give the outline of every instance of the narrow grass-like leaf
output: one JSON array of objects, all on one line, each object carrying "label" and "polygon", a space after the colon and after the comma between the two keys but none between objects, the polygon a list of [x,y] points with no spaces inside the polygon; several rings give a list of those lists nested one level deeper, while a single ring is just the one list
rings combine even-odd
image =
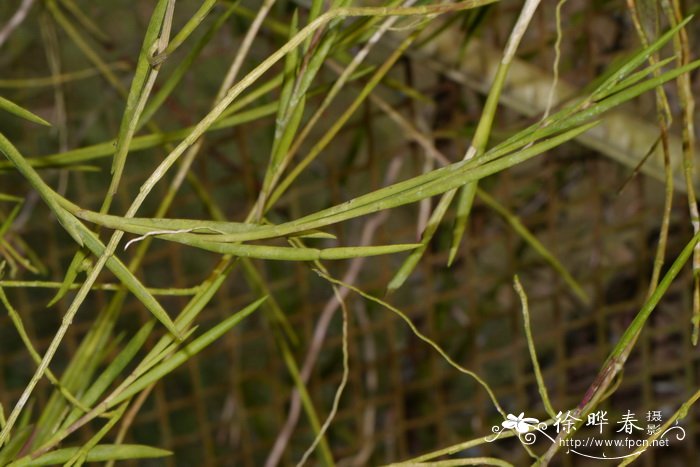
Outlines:
[{"label": "narrow grass-like leaf", "polygon": [[478,196],[491,208],[504,218],[521,238],[531,246],[539,255],[545,259],[560,276],[583,303],[590,304],[590,299],[581,286],[563,265],[522,223],[518,217],[512,214],[502,205],[497,200],[481,189],[477,189]]},{"label": "narrow grass-like leaf", "polygon": [[0,201],[7,202],[20,203],[24,201],[24,198],[7,194],[3,193],[0,193]]},{"label": "narrow grass-like leaf", "polygon": [[[667,291],[671,284],[691,257],[695,247],[700,240],[700,233],[694,235],[675,260],[659,283],[657,287],[645,302],[638,313],[617,342],[602,366],[601,369],[576,409],[572,412],[572,416],[580,418],[586,414],[601,401],[614,377],[621,371],[634,343],[649,317]],[[543,462],[548,462],[554,455],[565,439],[569,437],[571,433],[566,433],[562,430],[552,445],[541,458]],[[578,428],[582,421],[577,421],[571,428]]]},{"label": "narrow grass-like leaf", "polygon": [[47,126],[51,126],[51,124],[45,120],[40,117],[9,100],[2,97],[0,97],[0,109],[4,110],[12,114],[24,119],[38,124]]},{"label": "narrow grass-like leaf", "polygon": [[[293,49],[285,57],[283,73],[284,77],[280,94],[280,104],[278,110],[277,121],[277,125],[275,129],[275,140],[279,139],[285,126],[283,122],[286,120],[289,111],[297,71],[299,66],[300,56],[298,49]],[[289,29],[289,35],[288,40],[291,40],[298,32],[298,10],[295,10],[292,16]]]},{"label": "narrow grass-like leaf", "polygon": [[[223,284],[226,279],[233,269],[235,262],[231,260],[231,257],[225,257],[214,269],[209,276],[200,286],[198,291],[189,301],[182,311],[175,320],[176,326],[181,330],[188,329],[193,321],[210,301]],[[159,361],[160,356],[173,342],[173,338],[169,334],[161,337],[154,347],[150,351],[139,365],[134,371],[135,374],[141,374],[154,364]]]},{"label": "narrow grass-like leaf", "polygon": [[[114,392],[119,393],[125,388],[129,387],[132,383],[152,369],[154,367],[168,358],[178,349],[180,343],[171,338],[167,338],[160,341],[165,343],[165,345],[152,349],[147,355],[119,386]],[[183,335],[181,342],[186,342],[199,328],[195,325],[190,327]]]},{"label": "narrow grass-like leaf", "polygon": [[[296,74],[299,68],[300,56],[299,50],[295,48],[288,53],[285,58],[283,73],[284,78],[280,95],[275,124],[274,136],[269,163],[265,175],[263,183],[263,196],[269,191],[274,176],[296,133],[296,127],[300,122],[303,112],[303,104],[295,108],[291,104],[296,78]],[[290,22],[289,35],[290,41],[298,32],[298,10],[295,10]]]},{"label": "narrow grass-like leaf", "polygon": [[448,267],[452,264],[456,257],[463,237],[466,230],[474,199],[477,189],[477,183],[471,183],[464,186],[460,191],[456,208],[455,218],[451,243],[448,260]]},{"label": "narrow grass-like leaf", "polygon": [[[9,89],[21,89],[47,87],[80,80],[86,79],[100,74],[100,72],[96,67],[45,77],[30,77],[18,79],[0,79],[0,89],[4,88]],[[127,63],[121,61],[108,64],[108,68],[112,70],[126,70],[130,68]]]},{"label": "narrow grass-like leaf", "polygon": [[24,199],[20,198],[14,199],[9,198],[2,201],[11,201],[15,204],[10,212],[0,226],[0,240],[2,240],[16,218],[24,204]]},{"label": "narrow grass-like leaf", "polygon": [[40,273],[38,269],[13,246],[10,243],[3,239],[0,239],[0,247],[4,250],[5,256],[4,254],[5,259],[9,262],[16,263],[25,269],[35,274],[39,274]]},{"label": "narrow grass-like leaf", "polygon": [[110,39],[102,29],[85,13],[79,7],[74,0],[59,0],[62,5],[69,11],[82,27],[100,41],[104,43],[108,43]]},{"label": "narrow grass-like leaf", "polygon": [[[283,359],[290,373],[295,388],[299,391],[300,400],[308,418],[315,437],[321,433],[321,424],[310,394],[307,387],[302,378],[296,361],[294,356],[286,341],[281,339],[277,340],[281,353]],[[320,457],[325,463],[325,465],[333,465],[333,456],[326,436],[321,436],[319,443],[319,451]]]},{"label": "narrow grass-like leaf", "polygon": [[5,466],[15,459],[27,441],[34,431],[34,427],[30,425],[17,429],[10,441],[0,449],[0,465]]},{"label": "narrow grass-like leaf", "polygon": [[[212,23],[205,33],[189,50],[185,57],[169,75],[166,80],[152,97],[146,105],[141,115],[137,128],[141,128],[145,123],[149,121],[180,82],[186,73],[191,70],[193,64],[198,57],[205,46],[209,43],[212,38],[226,22],[235,9],[231,6]],[[170,42],[169,48],[177,38]],[[133,151],[133,144],[129,149]]]},{"label": "narrow grass-like leaf", "polygon": [[[0,132],[0,149],[12,162],[23,176],[30,182],[57,217],[61,224],[80,246],[85,245],[95,255],[99,257],[104,253],[105,247],[95,234],[88,229],[71,214],[64,209],[60,204],[61,197],[48,186],[11,143]],[[171,319],[162,307],[141,283],[117,257],[111,256],[105,260],[107,266],[144,305],[171,332],[175,335],[179,335]]]},{"label": "narrow grass-like leaf", "polygon": [[420,244],[404,261],[387,285],[387,293],[391,293],[398,289],[408,278],[419,262],[427,248],[430,240],[431,240],[447,210],[456,192],[454,191],[448,191],[441,198],[430,217],[425,228],[422,233]]},{"label": "narrow grass-like leaf", "polygon": [[613,73],[609,77],[606,81],[604,81],[592,95],[594,100],[601,96],[609,93],[611,89],[617,85],[631,74],[633,70],[648,60],[649,57],[656,52],[673,38],[694,16],[691,15],[674,27],[670,29],[647,47],[644,48],[625,62]]},{"label": "narrow grass-like leaf", "polygon": [[378,211],[416,202],[427,197],[446,192],[467,182],[480,179],[522,162],[575,137],[595,126],[593,122],[568,131],[549,139],[530,146],[522,151],[487,162],[488,158],[485,156],[477,160],[459,162],[361,196],[341,204],[306,216],[291,222],[272,226],[262,226],[254,231],[225,234],[198,235],[189,233],[173,234],[162,234],[163,238],[171,238],[182,243],[191,242],[193,246],[204,238],[208,244],[217,243],[226,244],[236,242],[288,236],[300,232],[321,228],[332,224]]},{"label": "narrow grass-like leaf", "polygon": [[86,269],[87,253],[84,249],[79,249],[73,257],[67,269],[60,287],[47,305],[47,309],[51,307],[64,297],[77,277],[80,271]]},{"label": "narrow grass-like leaf", "polygon": [[[481,157],[485,152],[490,136],[497,109],[510,67],[516,51],[539,3],[539,0],[527,0],[524,4],[516,24],[512,30],[503,56],[499,63],[495,76],[492,83],[470,147],[464,157],[466,159]],[[457,203],[456,216],[453,230],[448,264],[451,264],[455,257],[464,234],[474,198],[477,182],[471,182],[461,188]]]},{"label": "narrow grass-like leaf", "polygon": [[299,343],[299,338],[291,324],[281,308],[278,302],[272,294],[264,279],[258,271],[253,262],[246,258],[242,258],[241,263],[247,281],[254,292],[261,295],[269,297],[265,304],[264,308],[268,310],[269,320],[283,331],[283,335],[276,336],[276,338],[286,338],[296,347]]},{"label": "narrow grass-like leaf", "polygon": [[[65,152],[27,159],[30,164],[35,167],[58,167],[110,156],[114,153],[114,140]],[[209,128],[210,131],[229,128],[274,114],[278,104],[274,102],[226,118],[218,121]],[[129,150],[134,151],[154,147],[169,142],[183,140],[195,127],[188,127],[183,129],[165,133],[145,135],[133,138]],[[6,168],[10,164],[0,164],[0,169]]]},{"label": "narrow grass-like leaf", "polygon": [[[115,256],[110,256],[106,261],[106,265],[155,317],[174,335],[179,337],[180,335],[171,319],[167,313],[159,303],[125,265]],[[87,247],[95,256],[99,257],[104,254],[106,248],[93,232],[89,230],[81,224],[82,229],[81,233],[84,242]]]},{"label": "narrow grass-like leaf", "polygon": [[[324,0],[312,0],[311,5],[308,12],[308,22],[314,21],[320,14],[324,5]],[[310,36],[304,43],[303,48],[305,52],[308,52],[310,48],[312,39]],[[336,7],[335,3],[338,3],[334,1],[332,6]]]},{"label": "narrow grass-like leaf", "polygon": [[170,42],[164,51],[153,57],[150,61],[153,66],[158,65],[164,61],[171,54],[188,38],[206,17],[217,2],[217,0],[204,0],[199,8],[190,18],[174,38]]},{"label": "narrow grass-like leaf", "polygon": [[692,254],[696,244],[700,241],[700,232],[689,241],[670,267],[651,296],[647,300],[623,334],[617,342],[605,363],[607,363],[622,355],[629,345],[636,337],[643,327],[646,321],[659,302],[665,294],[671,284],[688,260]]},{"label": "narrow grass-like leaf", "polygon": [[[25,329],[23,322],[19,314],[11,304],[2,287],[0,287],[0,302],[4,305],[13,324],[21,340],[34,362],[39,365],[41,361],[41,357],[35,348]],[[46,373],[49,380],[61,393],[70,403],[84,412],[87,412],[87,408],[68,391],[60,382],[50,369],[47,369]]]},{"label": "narrow grass-like leaf", "polygon": [[137,62],[135,71],[127,97],[126,106],[123,112],[111,168],[112,176],[108,193],[104,201],[101,211],[107,212],[121,179],[130,145],[142,111],[145,100],[149,93],[152,85],[151,78],[157,71],[149,62],[165,21],[167,21],[166,14],[170,0],[159,0],[154,9],[147,28]]},{"label": "narrow grass-like leaf", "polygon": [[82,444],[78,450],[65,462],[64,467],[81,467],[87,460],[88,453],[98,445],[98,444],[122,417],[129,403],[124,402],[118,408],[106,415],[108,418],[107,422],[88,440]]},{"label": "narrow grass-like leaf", "polygon": [[98,68],[105,79],[116,89],[122,92],[127,93],[118,77],[114,73],[111,68],[101,57],[60,10],[57,5],[55,0],[47,0],[45,4],[55,20],[64,30],[73,42],[90,61]]},{"label": "narrow grass-like leaf", "polygon": [[[116,229],[135,234],[143,235],[161,231],[190,231],[190,232],[227,234],[250,233],[266,229],[266,225],[232,222],[188,219],[144,218],[127,218],[111,215],[102,214],[92,211],[84,210],[72,205],[72,213],[78,217],[105,227]],[[295,233],[295,235],[316,238],[334,238],[333,234],[317,231]]]},{"label": "narrow grass-like leaf", "polygon": [[194,356],[244,319],[256,310],[268,297],[262,297],[220,323],[187,345],[144,375],[122,392],[109,400],[109,406],[112,407],[129,398],[142,390],[146,387],[162,378],[186,361]]},{"label": "narrow grass-like leaf", "polygon": [[[27,281],[17,280],[0,280],[0,286],[7,288],[22,288],[57,289],[61,287],[62,282],[52,281],[31,280]],[[158,288],[148,287],[149,292],[155,296],[161,295],[166,296],[188,296],[193,295],[198,291],[198,286],[193,287],[177,288]],[[119,291],[124,288],[121,284],[113,283],[98,283],[93,285],[93,290],[100,291]],[[77,283],[72,283],[68,289],[74,290],[81,286]]]},{"label": "narrow grass-like leaf", "polygon": [[[193,239],[189,238],[185,239],[174,236],[171,239],[180,243],[213,252],[241,257],[271,260],[300,261],[327,260],[336,260],[390,254],[406,251],[416,248],[418,244],[402,244],[379,246],[349,247],[325,248],[326,249],[267,246],[232,243],[211,242],[200,238]],[[165,234],[163,238],[168,239],[169,235]]]},{"label": "narrow grass-like leaf", "polygon": [[[171,451],[144,445],[130,444],[112,445],[106,444],[96,446],[87,453],[86,462],[102,462],[114,460],[126,460],[159,458],[172,455]],[[81,448],[75,447],[58,449],[42,455],[35,459],[23,459],[9,465],[15,467],[33,467],[63,464],[73,457]]]},{"label": "narrow grass-like leaf", "polygon": [[[661,69],[677,58],[675,57],[670,57],[654,63],[639,71],[632,73],[626,78],[620,81],[613,89],[625,89],[637,83],[643,79],[653,75],[657,71]],[[597,100],[605,99],[614,93],[610,90],[606,93],[601,92],[599,96],[597,96]]]},{"label": "narrow grass-like leaf", "polygon": [[30,421],[32,420],[34,404],[34,401],[30,401],[27,407],[20,418],[17,424],[17,428],[20,430],[25,427],[30,426]]},{"label": "narrow grass-like leaf", "polygon": [[309,90],[313,81],[327,57],[329,53],[336,44],[337,29],[333,29],[324,34],[321,42],[309,59],[308,57],[304,73],[298,77],[299,81],[292,100],[292,105],[296,105],[296,101],[301,99]]},{"label": "narrow grass-like leaf", "polygon": [[[93,405],[109,386],[121,373],[128,364],[130,363],[146,341],[152,331],[155,321],[150,321],[145,324],[110,363],[105,370],[101,372],[99,377],[81,397],[81,402],[85,405],[89,406]],[[66,427],[70,425],[83,414],[74,408],[65,419],[62,426]]]}]

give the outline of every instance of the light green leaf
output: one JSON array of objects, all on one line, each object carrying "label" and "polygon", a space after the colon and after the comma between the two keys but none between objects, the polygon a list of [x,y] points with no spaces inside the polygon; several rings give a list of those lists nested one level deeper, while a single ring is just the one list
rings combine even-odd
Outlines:
[{"label": "light green leaf", "polygon": [[45,120],[40,117],[9,100],[2,97],[0,97],[0,108],[10,113],[19,117],[35,123],[47,126],[51,126],[51,124]]},{"label": "light green leaf", "polygon": [[[83,404],[87,406],[93,405],[109,386],[132,360],[148,338],[154,326],[155,321],[148,321],[136,334],[111,362],[80,399]],[[71,412],[65,419],[62,426],[67,427],[79,418],[82,414],[80,411],[74,408]]]},{"label": "light green leaf", "polygon": [[[129,444],[119,445],[114,445],[105,444],[96,446],[87,453],[86,462],[100,462],[122,460],[156,458],[164,457],[172,455],[171,451],[144,445]],[[70,459],[81,449],[77,447],[70,447],[52,451],[42,455],[35,459],[23,459],[9,465],[12,467],[35,467],[62,464],[66,462]]]},{"label": "light green leaf", "polygon": [[156,366],[136,381],[120,394],[110,400],[109,405],[111,408],[136,394],[151,384],[159,380],[186,361],[194,356],[244,319],[256,310],[268,297],[262,297],[237,313],[234,314],[214,327]]}]

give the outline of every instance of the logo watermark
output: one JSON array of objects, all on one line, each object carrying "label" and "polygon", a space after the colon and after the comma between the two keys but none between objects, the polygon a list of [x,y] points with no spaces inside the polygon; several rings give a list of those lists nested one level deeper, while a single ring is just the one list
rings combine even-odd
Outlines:
[{"label": "logo watermark", "polygon": [[[493,437],[485,439],[489,442],[496,441],[503,433],[514,432],[524,445],[533,445],[540,434],[570,453],[593,459],[607,460],[620,459],[637,455],[649,448],[668,447],[672,438],[682,442],[686,435],[685,430],[677,423],[661,432],[663,422],[662,411],[649,411],[639,417],[629,410],[617,420],[610,421],[607,411],[599,410],[588,414],[585,420],[577,418],[570,411],[558,413],[551,426],[532,417],[526,417],[524,411],[517,415],[509,414],[501,424],[492,427]],[[621,455],[606,455],[606,448],[616,450],[625,449],[633,452]],[[580,426],[588,427],[587,436],[573,437]],[[547,433],[548,429],[556,432],[555,438]],[[581,450],[597,450],[593,455]]]}]

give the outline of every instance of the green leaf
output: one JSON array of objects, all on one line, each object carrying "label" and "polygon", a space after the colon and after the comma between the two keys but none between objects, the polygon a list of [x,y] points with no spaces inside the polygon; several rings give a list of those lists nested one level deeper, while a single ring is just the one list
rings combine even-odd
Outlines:
[{"label": "green leaf", "polygon": [[643,63],[647,61],[650,56],[656,52],[674,37],[694,16],[690,15],[684,20],[661,36],[647,47],[644,48],[624,63],[603,82],[593,94],[594,99],[606,94],[621,81],[628,76],[635,69]]},{"label": "green leaf", "polygon": [[31,435],[34,431],[34,425],[29,425],[17,429],[10,441],[0,450],[0,465],[6,465],[15,458]]},{"label": "green leaf", "polygon": [[452,237],[448,261],[448,267],[452,264],[458,252],[460,244],[467,226],[468,221],[477,187],[477,183],[470,183],[463,187],[458,198]]},{"label": "green leaf", "polygon": [[81,25],[86,30],[101,42],[105,43],[109,43],[110,40],[106,33],[91,19],[89,15],[83,12],[74,0],[60,0],[60,2],[74,17]]},{"label": "green leaf", "polygon": [[[186,73],[191,70],[194,62],[208,43],[225,23],[233,12],[235,7],[238,2],[234,2],[224,13],[220,15],[217,19],[197,41],[189,50],[186,56],[169,75],[166,80],[152,97],[146,105],[141,115],[140,120],[137,126],[137,130],[150,120],[163,103],[180,82]],[[177,36],[160,55],[156,59],[168,51],[177,38]],[[133,144],[129,149],[133,149]]]},{"label": "green leaf", "polygon": [[[180,334],[169,316],[160,304],[146,288],[122,262],[115,256],[110,256],[106,261],[106,265],[117,277],[162,324],[174,335],[181,339]],[[106,248],[94,233],[80,223],[82,239],[87,247],[95,256],[100,257],[104,252]]]},{"label": "green leaf", "polygon": [[63,13],[54,0],[48,0],[44,3],[55,20],[63,29],[72,41],[85,56],[91,62],[98,68],[105,79],[116,89],[121,92],[125,92],[124,88],[120,80],[114,73],[109,65],[104,61],[100,55],[81,34]]},{"label": "green leaf", "polygon": [[[80,399],[83,404],[87,406],[93,405],[115,379],[119,376],[126,366],[130,363],[146,341],[152,331],[155,321],[148,321],[136,334],[111,362]],[[64,421],[61,427],[67,427],[79,418],[82,414],[80,411],[74,408]]]},{"label": "green leaf", "polygon": [[[0,149],[39,193],[42,198],[56,216],[61,224],[71,236],[81,247],[85,245],[93,254],[99,257],[103,254],[106,248],[98,237],[69,212],[64,209],[61,205],[65,200],[48,186],[26,160],[5,136],[0,132]],[[115,256],[110,256],[106,261],[106,265],[143,304],[170,332],[179,337],[179,333],[167,313],[158,302],[125,265]]]},{"label": "green leaf", "polygon": [[24,204],[24,199],[20,198],[15,199],[5,199],[5,201],[9,201],[15,204],[10,212],[6,217],[0,226],[0,239],[1,241],[5,234],[9,229],[16,218],[20,212]]},{"label": "green leaf", "polygon": [[113,176],[110,186],[110,191],[105,199],[103,210],[107,211],[113,195],[118,187],[123,171],[130,145],[143,109],[142,103],[144,98],[150,91],[150,87],[146,87],[147,81],[152,73],[157,73],[157,70],[152,68],[149,62],[153,48],[159,39],[159,34],[162,28],[169,0],[159,0],[155,7],[150,19],[137,62],[135,71],[127,98],[126,106],[123,113],[118,135],[111,169]]},{"label": "green leaf", "polygon": [[71,285],[73,284],[79,273],[84,266],[87,259],[87,253],[86,249],[82,248],[76,252],[71,261],[65,274],[60,287],[52,298],[47,304],[47,308],[50,308],[63,298],[70,289]]},{"label": "green leaf", "polygon": [[234,314],[211,329],[159,364],[132,384],[109,402],[109,406],[113,407],[123,401],[131,397],[153,383],[159,380],[205,348],[256,310],[268,297],[262,297],[237,313]]},{"label": "green leaf", "polygon": [[271,260],[298,261],[331,260],[336,260],[390,254],[411,250],[419,246],[418,244],[402,244],[379,246],[349,247],[325,248],[325,249],[267,246],[230,243],[208,242],[203,240],[181,239],[173,238],[175,241],[209,251],[241,257]]},{"label": "green leaf", "polygon": [[691,256],[695,247],[700,240],[700,233],[694,235],[675,260],[670,267],[651,296],[649,297],[616,344],[605,363],[607,363],[622,355],[630,343],[634,340],[636,335],[640,332],[648,318],[668,289],[673,281],[680,272]]},{"label": "green leaf", "polygon": [[[87,453],[86,462],[99,462],[123,460],[157,458],[173,455],[171,451],[144,445],[130,444],[118,445],[120,444],[105,444],[96,446]],[[22,459],[11,464],[12,467],[31,467],[55,465],[64,463],[71,459],[80,449],[79,447],[70,447],[52,451],[42,455],[35,459]]]},{"label": "green leaf", "polygon": [[578,298],[586,304],[590,304],[590,299],[581,286],[559,260],[523,225],[519,218],[510,212],[494,198],[487,193],[480,189],[477,189],[479,197],[490,207],[505,219],[522,239],[527,243],[557,272]]},{"label": "green leaf", "polygon": [[[283,81],[276,118],[276,122],[270,160],[263,184],[264,190],[267,191],[269,185],[290,145],[303,113],[303,105],[295,108],[291,104],[295,85],[297,78],[296,74],[299,69],[300,55],[298,48],[294,48],[287,53],[284,64]],[[298,10],[294,11],[291,21],[289,32],[289,39],[293,38],[298,32]]]},{"label": "green leaf", "polygon": [[35,123],[47,126],[51,126],[51,124],[45,120],[40,117],[9,100],[2,97],[0,97],[0,108],[10,113],[19,117]]},{"label": "green leaf", "polygon": [[[207,16],[212,8],[216,5],[217,0],[204,0],[200,7],[190,18],[168,45],[165,50],[151,60],[152,65],[158,65],[164,61],[171,54],[188,38]],[[229,12],[233,11],[231,7],[229,7]]]},{"label": "green leaf", "polygon": [[[108,141],[94,145],[40,157],[33,157],[26,160],[34,167],[58,167],[106,157],[113,155],[115,141]],[[218,120],[209,128],[210,131],[230,128],[245,123],[272,115],[277,110],[277,103],[273,102],[244,112]],[[131,140],[130,151],[134,151],[151,148],[168,142],[179,141],[186,137],[194,128],[195,126],[169,132],[145,135],[136,137]],[[0,169],[7,167],[6,163],[0,165]]]},{"label": "green leaf", "polygon": [[[266,229],[266,225],[233,222],[187,219],[151,218],[126,218],[118,216],[97,213],[93,211],[83,210],[75,206],[74,215],[80,218],[102,226],[135,234],[142,235],[160,231],[183,231],[196,232],[204,234],[211,234],[215,233],[226,234],[251,233]],[[331,234],[318,231],[298,232],[296,235],[315,238],[336,238]]]}]

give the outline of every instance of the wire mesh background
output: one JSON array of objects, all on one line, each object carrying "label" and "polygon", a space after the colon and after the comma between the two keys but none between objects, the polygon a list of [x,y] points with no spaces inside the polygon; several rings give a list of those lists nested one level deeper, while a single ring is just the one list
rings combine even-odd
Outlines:
[{"label": "wire mesh background", "polygon": [[[529,296],[533,331],[542,369],[556,410],[577,406],[609,352],[645,300],[663,208],[663,185],[642,175],[627,181],[632,171],[574,142],[484,181],[480,185],[510,209],[568,268],[592,298],[590,306],[581,303],[548,265],[498,215],[477,200],[458,259],[450,269],[446,267],[450,228],[442,228],[408,283],[389,300],[408,314],[422,332],[439,343],[456,361],[484,377],[507,411],[545,419],[526,346],[519,303],[511,284],[518,273]],[[396,461],[487,434],[502,421],[483,390],[470,378],[453,370],[393,313],[350,293],[346,301],[350,317],[350,379],[328,437],[335,457],[364,466]],[[265,315],[259,312],[157,385],[137,417],[126,439],[173,449],[174,457],[142,465],[262,465],[285,422],[293,385]],[[661,410],[666,418],[698,388],[698,351],[690,345],[691,273],[685,269],[655,311],[628,362],[619,390],[601,407],[609,411],[611,424],[629,409],[641,419],[648,410]],[[421,172],[423,156],[370,101],[333,145],[279,204],[272,216],[288,220],[383,186],[391,160],[404,160],[399,179]],[[212,134],[194,168],[208,194],[218,202],[230,220],[241,220],[257,192],[271,136],[271,119]],[[636,43],[622,3],[570,1],[564,9],[563,77],[582,86],[617,54]],[[420,90],[435,102],[417,113],[430,124],[442,151],[454,158],[463,153],[466,138],[449,138],[476,123],[483,97],[408,58],[392,74]],[[334,297],[329,286],[304,264],[256,262],[298,337],[295,355],[302,362],[323,308]],[[66,86],[66,101],[73,103],[69,118],[72,145],[100,142],[116,134],[121,99],[99,79]],[[203,280],[215,264],[216,256],[156,240],[139,275],[149,287],[192,287]],[[204,50],[200,75],[188,78],[169,105],[163,124],[191,124],[202,114],[191,103],[192,96],[212,94],[240,32],[233,28]],[[56,222],[45,222],[50,213],[38,202],[20,233],[27,243],[36,246],[51,279],[60,280],[75,249]],[[35,369],[5,313],[0,316],[0,402],[10,408]],[[307,388],[321,417],[326,416],[342,374],[340,315],[336,312]],[[52,290],[6,289],[40,351],[46,348],[69,302],[46,309]],[[694,410],[682,421],[688,437],[662,449],[649,449],[642,459],[648,465],[691,465],[698,457],[698,411]],[[240,271],[234,272],[198,322],[204,329],[256,298]],[[51,366],[58,374],[112,292],[92,292]],[[520,55],[547,69],[553,57],[543,47],[554,43],[553,6],[545,5]],[[416,237],[416,205],[394,210],[375,232],[376,243],[412,242]],[[86,207],[99,206],[109,173],[71,172],[66,195]],[[379,297],[402,259],[401,255],[367,259],[355,284]],[[124,190],[120,192],[122,211],[163,153],[151,149],[131,156]],[[132,11],[124,0],[108,8],[84,4],[98,21],[117,29],[143,25],[148,11]],[[502,2],[492,12],[482,36],[502,48],[520,2]],[[667,260],[673,259],[691,235],[684,195],[675,198]],[[487,455],[503,457],[520,466],[528,461],[527,453],[511,439],[464,451],[465,456]],[[54,152],[56,144],[33,135],[3,115],[1,123],[28,153]],[[314,437],[303,412],[282,459],[283,466],[297,461]],[[206,209],[191,186],[183,187],[171,217],[205,217]],[[13,76],[40,75],[46,69],[40,58],[27,59],[15,54],[2,60],[1,66]],[[127,300],[118,330],[128,338],[150,317],[136,301]],[[357,244],[365,219],[330,228],[342,245]],[[15,95],[52,112],[52,93],[39,91]],[[133,41],[116,43],[110,57],[134,57],[139,45],[136,34]],[[27,187],[15,175],[1,174],[3,192],[26,193]],[[400,94],[389,90],[384,94],[407,116],[417,110]],[[526,120],[503,108],[497,128],[514,128]],[[27,53],[37,48],[36,32],[26,27],[17,31]],[[263,34],[263,43],[252,51],[254,60],[264,56],[277,40]],[[66,70],[81,60],[62,36]],[[167,310],[181,310],[187,297],[159,297]],[[327,264],[336,278],[346,274],[350,261]],[[649,95],[632,110],[654,117]],[[563,465],[581,465],[585,459],[563,454],[556,460]],[[39,410],[52,388],[44,381],[34,410]],[[54,185],[62,176],[59,171],[44,171],[45,178]],[[106,22],[107,16],[126,19],[126,27]],[[330,81],[334,75],[325,71],[320,79]],[[19,278],[36,278],[25,271]],[[103,95],[99,103],[88,96]]]}]

